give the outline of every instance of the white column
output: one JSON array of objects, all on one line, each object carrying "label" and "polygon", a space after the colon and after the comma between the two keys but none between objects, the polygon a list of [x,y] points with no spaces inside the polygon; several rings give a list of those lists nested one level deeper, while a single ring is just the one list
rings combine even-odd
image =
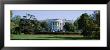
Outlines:
[{"label": "white column", "polygon": [[52,31],[53,29],[53,21],[52,23]]},{"label": "white column", "polygon": [[57,29],[59,29],[59,22],[57,22]]},{"label": "white column", "polygon": [[54,22],[52,22],[52,29],[54,29],[53,26],[54,26]]}]

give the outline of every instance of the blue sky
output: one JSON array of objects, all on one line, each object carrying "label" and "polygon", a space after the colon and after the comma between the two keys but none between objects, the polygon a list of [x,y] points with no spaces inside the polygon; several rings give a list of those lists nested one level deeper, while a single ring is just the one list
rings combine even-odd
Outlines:
[{"label": "blue sky", "polygon": [[38,20],[52,19],[63,19],[72,20],[76,20],[79,16],[80,18],[80,15],[84,13],[88,13],[90,15],[91,13],[92,15],[95,10],[12,10],[13,16],[18,15],[22,16],[21,17],[26,15],[26,13],[28,13],[34,15],[37,19]]}]

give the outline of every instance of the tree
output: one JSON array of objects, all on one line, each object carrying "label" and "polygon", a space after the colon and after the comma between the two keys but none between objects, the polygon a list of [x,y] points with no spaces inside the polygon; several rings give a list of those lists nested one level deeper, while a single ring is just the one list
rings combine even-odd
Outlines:
[{"label": "tree", "polygon": [[14,16],[13,15],[13,12],[11,10],[10,12],[10,17]]},{"label": "tree", "polygon": [[[97,21],[97,19],[92,17],[92,16],[89,15],[87,13],[85,13],[80,16],[80,18],[78,19],[78,28],[82,30],[82,33],[81,33],[84,37],[91,37],[96,39],[99,39],[100,38],[100,31],[99,31],[100,29],[99,29],[100,27],[99,27],[97,22],[99,22],[99,21]],[[96,14],[95,15],[96,15]],[[96,17],[96,16],[95,16]],[[99,17],[99,16],[98,17]],[[95,19],[96,19],[96,20]],[[98,20],[99,20],[99,19]]]},{"label": "tree", "polygon": [[17,15],[13,16],[15,17],[11,17],[11,33],[16,33],[14,34],[20,33],[20,28],[19,27],[21,16]]},{"label": "tree", "polygon": [[[22,32],[25,34],[33,34],[31,33],[35,34],[34,33],[42,31],[43,27],[42,29],[41,23],[42,22],[40,22],[36,19],[34,15],[28,14],[27,15],[29,16],[23,16],[23,19],[21,19],[20,26],[22,28]],[[45,22],[44,24],[46,25]],[[46,26],[45,25],[45,27],[46,27]]]},{"label": "tree", "polygon": [[23,17],[20,21],[20,26],[22,33],[26,34],[30,34],[34,33],[35,23],[35,22],[36,21],[32,20],[33,16],[29,16],[32,14],[28,14],[28,16],[23,16]]},{"label": "tree", "polygon": [[42,27],[44,31],[49,31],[49,28],[47,22],[43,21],[45,22],[41,22],[41,27]]},{"label": "tree", "polygon": [[81,15],[78,21],[78,28],[82,30],[82,35],[87,36],[89,36],[93,33],[91,32],[94,25],[93,21],[91,17],[92,16],[90,16],[86,13],[85,13]]},{"label": "tree", "polygon": [[99,27],[100,25],[100,12],[101,11],[98,10],[94,11],[93,15],[94,19],[94,20],[96,23],[96,25],[97,23]]},{"label": "tree", "polygon": [[35,24],[35,30],[34,28],[35,32],[39,32],[42,31],[42,27],[40,22],[38,20]]},{"label": "tree", "polygon": [[74,22],[74,30],[75,32],[79,32],[78,26],[78,22],[79,18],[77,18]]},{"label": "tree", "polygon": [[66,22],[64,26],[64,28],[67,30],[65,31],[74,32],[74,25],[71,23]]},{"label": "tree", "polygon": [[94,11],[93,15],[94,21],[94,22],[96,26],[95,26],[93,31],[95,31],[92,35],[92,36],[97,38],[98,40],[100,37],[100,12],[101,11],[98,10]]}]

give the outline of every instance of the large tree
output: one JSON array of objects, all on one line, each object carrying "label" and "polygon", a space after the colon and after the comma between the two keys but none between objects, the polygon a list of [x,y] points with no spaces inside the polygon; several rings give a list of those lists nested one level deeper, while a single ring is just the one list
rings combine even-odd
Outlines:
[{"label": "large tree", "polygon": [[14,34],[20,33],[20,27],[19,27],[21,16],[17,15],[13,16],[15,17],[11,17],[11,24],[10,22],[11,28],[11,33],[16,33]]},{"label": "large tree", "polygon": [[[27,16],[23,16],[23,18],[21,20],[20,24],[20,28],[22,28],[22,32],[26,34],[30,34],[42,31],[42,29],[41,22],[40,22],[36,19],[34,15],[28,14]],[[45,25],[45,27],[46,27],[46,26]]]},{"label": "large tree", "polygon": [[[96,20],[93,20],[97,18],[92,18],[92,16],[91,16],[86,13],[83,14],[82,14],[78,20],[78,28],[82,30],[82,35],[84,35],[84,37],[90,37],[99,39],[100,37],[100,31],[98,30],[100,30],[97,22],[100,22]],[[95,15],[96,15],[96,14],[95,13]],[[99,17],[99,16],[98,15],[98,17]]]},{"label": "large tree", "polygon": [[92,18],[91,17],[91,16],[86,13],[85,13],[81,15],[78,21],[78,28],[82,30],[82,35],[86,36],[90,36],[92,33],[92,31],[91,33],[92,29],[95,25]]}]

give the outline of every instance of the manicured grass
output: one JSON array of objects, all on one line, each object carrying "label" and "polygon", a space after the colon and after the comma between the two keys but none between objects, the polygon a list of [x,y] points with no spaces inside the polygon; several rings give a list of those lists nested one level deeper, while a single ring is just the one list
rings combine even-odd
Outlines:
[{"label": "manicured grass", "polygon": [[28,34],[11,34],[11,40],[86,40],[91,39],[89,40],[93,39],[95,38],[85,38],[81,35],[56,35],[42,34],[34,34],[36,35]]}]

